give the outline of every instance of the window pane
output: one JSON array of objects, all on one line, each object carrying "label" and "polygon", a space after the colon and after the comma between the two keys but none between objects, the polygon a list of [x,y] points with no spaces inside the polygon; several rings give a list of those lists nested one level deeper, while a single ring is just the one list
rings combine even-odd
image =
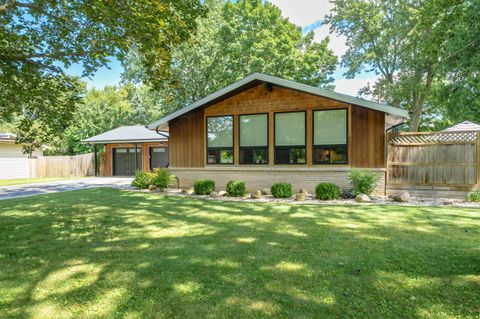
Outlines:
[{"label": "window pane", "polygon": [[240,154],[239,158],[240,164],[268,164],[268,148],[241,148],[240,150]]},{"label": "window pane", "polygon": [[331,163],[347,163],[347,147],[332,147],[331,150]]},{"label": "window pane", "polygon": [[314,145],[328,145],[347,144],[347,111],[344,109],[340,110],[334,110],[318,111],[314,111]]},{"label": "window pane", "polygon": [[275,113],[275,146],[286,146],[305,145],[305,112],[294,112],[292,113]]},{"label": "window pane", "polygon": [[314,153],[314,162],[317,163],[330,163],[330,149],[328,148],[315,148]]},{"label": "window pane", "polygon": [[210,164],[232,164],[233,162],[233,150],[226,150],[214,149],[216,150],[209,149],[207,152],[207,163]]},{"label": "window pane", "polygon": [[239,119],[240,119],[240,147],[257,146],[268,146],[268,114],[259,114],[257,115],[241,115]]},{"label": "window pane", "polygon": [[316,147],[314,150],[314,162],[322,164],[322,163],[343,164],[347,163],[347,146],[338,146],[336,147]]},{"label": "window pane", "polygon": [[306,153],[305,148],[290,148],[280,147],[282,148],[277,148],[275,151],[275,163],[278,164],[305,164],[306,162]]},{"label": "window pane", "polygon": [[221,117],[211,117],[207,118],[207,129],[208,147],[233,147],[233,116],[223,116]]}]

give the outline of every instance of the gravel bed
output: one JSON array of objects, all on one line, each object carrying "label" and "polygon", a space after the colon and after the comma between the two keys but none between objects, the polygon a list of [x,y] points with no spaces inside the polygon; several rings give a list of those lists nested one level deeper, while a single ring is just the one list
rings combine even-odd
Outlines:
[{"label": "gravel bed", "polygon": [[468,202],[459,199],[439,198],[425,198],[411,197],[409,202],[405,203],[397,202],[387,197],[371,196],[372,201],[363,203],[356,202],[354,199],[343,199],[324,201],[316,200],[310,193],[305,201],[296,201],[293,197],[284,199],[276,198],[270,195],[265,195],[260,199],[256,199],[250,198],[250,194],[244,197],[217,196],[203,195],[187,194],[181,189],[164,189],[163,191],[135,190],[139,192],[156,193],[172,196],[179,196],[204,199],[218,201],[247,202],[276,203],[281,203],[309,205],[385,205],[408,206],[439,206],[462,207],[480,208],[480,203]]}]

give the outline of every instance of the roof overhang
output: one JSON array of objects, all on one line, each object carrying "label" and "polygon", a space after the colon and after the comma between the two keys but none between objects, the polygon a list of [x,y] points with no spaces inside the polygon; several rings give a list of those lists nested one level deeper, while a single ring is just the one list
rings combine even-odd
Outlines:
[{"label": "roof overhang", "polygon": [[272,76],[258,73],[254,73],[197,101],[188,106],[170,114],[147,126],[147,129],[168,131],[168,123],[173,120],[179,117],[194,111],[200,108],[204,108],[209,106],[257,85],[262,83],[271,84],[303,92],[362,107],[386,113],[393,118],[399,118],[404,119],[409,118],[408,111],[384,104],[374,102],[325,89],[315,87]]},{"label": "roof overhang", "polygon": [[168,139],[147,139],[141,140],[135,139],[137,140],[130,140],[127,139],[123,140],[98,140],[92,141],[84,140],[80,141],[84,144],[135,144],[142,143],[161,142],[168,142]]}]

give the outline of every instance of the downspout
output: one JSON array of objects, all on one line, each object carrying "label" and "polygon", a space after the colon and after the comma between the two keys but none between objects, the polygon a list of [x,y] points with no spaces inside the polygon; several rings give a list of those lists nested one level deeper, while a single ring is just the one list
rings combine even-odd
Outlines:
[{"label": "downspout", "polygon": [[[177,185],[177,189],[181,188],[180,187],[180,182],[178,177],[176,176],[173,177],[175,178]],[[161,134],[158,129],[158,125],[155,129],[155,132],[159,135],[165,137],[165,135]],[[168,162],[166,166],[166,168],[168,168],[170,163]],[[169,144],[168,145],[169,147]],[[169,151],[170,153],[170,150]]]},{"label": "downspout", "polygon": [[98,158],[97,145],[95,144],[86,143],[89,145],[93,147],[94,153],[94,176],[97,177],[98,177],[98,161],[97,156]]},{"label": "downspout", "polygon": [[[387,170],[385,172],[385,176],[384,191],[385,197],[387,194],[388,174],[389,174],[388,157],[388,142],[385,138],[385,158]],[[388,133],[394,129],[404,124],[405,123],[405,119],[402,120],[402,121],[397,124],[392,126],[389,128],[385,130],[385,135],[386,137]]]}]

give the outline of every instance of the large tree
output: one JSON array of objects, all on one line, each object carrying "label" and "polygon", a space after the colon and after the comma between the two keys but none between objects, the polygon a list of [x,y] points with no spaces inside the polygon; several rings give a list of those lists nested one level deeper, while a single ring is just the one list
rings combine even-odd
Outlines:
[{"label": "large tree", "polygon": [[83,69],[83,76],[91,76],[100,67],[108,65],[110,59],[114,58],[125,62],[126,53],[133,47],[141,53],[140,61],[145,71],[145,80],[154,86],[159,85],[168,75],[172,49],[187,39],[196,24],[196,17],[204,11],[200,0],[137,0],[133,1],[71,0],[56,1],[48,0],[0,0],[0,118],[6,120],[20,118],[20,131],[31,139],[34,134],[27,132],[34,127],[34,122],[45,131],[62,131],[70,118],[77,102],[83,93],[78,79],[64,74],[65,68],[78,63]]},{"label": "large tree", "polygon": [[[169,112],[182,107],[254,72],[261,72],[317,86],[332,88],[333,79],[330,75],[336,70],[337,59],[328,48],[328,38],[318,43],[314,41],[312,32],[303,35],[300,27],[296,26],[283,17],[280,10],[269,2],[258,0],[242,0],[234,2],[226,2],[219,0],[206,0],[205,5],[208,9],[208,14],[199,20],[197,30],[191,38],[173,51],[173,61],[171,71],[172,77],[161,90],[163,110]],[[134,63],[128,65],[124,76],[124,80],[141,82],[144,75],[143,70]]]},{"label": "large tree", "polygon": [[443,59],[443,46],[452,26],[455,21],[453,16],[449,13],[449,9],[461,0],[450,0],[440,1],[428,0],[333,0],[334,7],[331,14],[327,19],[333,31],[345,36],[347,40],[348,50],[342,58],[342,63],[348,70],[346,74],[350,78],[363,71],[375,71],[380,77],[373,90],[375,95],[390,104],[410,110],[412,115],[410,129],[415,132],[419,129],[426,106],[429,102],[434,84],[444,79]]}]

